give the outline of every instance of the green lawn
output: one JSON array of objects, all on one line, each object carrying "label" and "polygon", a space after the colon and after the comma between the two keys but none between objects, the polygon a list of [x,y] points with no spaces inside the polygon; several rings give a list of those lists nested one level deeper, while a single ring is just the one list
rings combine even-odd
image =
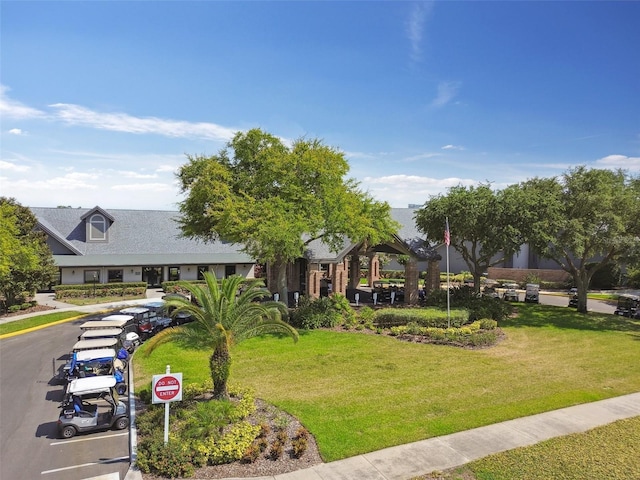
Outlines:
[{"label": "green lawn", "polygon": [[[640,322],[612,315],[592,314],[584,316],[565,308],[536,305],[518,305],[520,316],[501,325],[507,338],[494,348],[472,351],[453,347],[406,343],[391,337],[328,331],[303,332],[297,345],[289,339],[270,337],[253,339],[233,347],[232,381],[255,388],[258,396],[298,417],[315,436],[324,460],[331,461],[383,448],[589,401],[640,391]],[[173,344],[159,347],[148,359],[136,354],[137,388],[149,388],[151,375],[164,372],[167,363],[174,372],[183,372],[185,383],[204,381],[208,376],[208,351],[183,351]]]},{"label": "green lawn", "polygon": [[74,311],[66,311],[64,312],[58,312],[47,314],[37,316],[5,323],[0,325],[0,336],[31,328],[54,323],[85,315],[87,315],[82,313]]},{"label": "green lawn", "polygon": [[573,480],[596,479],[637,480],[640,476],[640,462],[638,458],[640,447],[640,417],[626,419],[582,433],[552,439],[535,445],[493,455],[441,474],[432,474],[418,478],[456,480],[460,479],[495,480],[543,480],[554,479]]}]

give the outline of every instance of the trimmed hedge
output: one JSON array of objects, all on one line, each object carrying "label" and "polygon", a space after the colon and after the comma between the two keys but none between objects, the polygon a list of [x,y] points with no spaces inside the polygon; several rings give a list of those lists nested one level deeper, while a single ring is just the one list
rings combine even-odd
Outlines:
[{"label": "trimmed hedge", "polygon": [[[384,308],[376,311],[374,325],[381,328],[389,328],[414,323],[423,327],[429,327],[446,328],[449,324],[449,320],[447,317],[447,311],[437,308]],[[469,312],[465,309],[450,309],[450,324],[454,327],[459,327],[469,321]]]},{"label": "trimmed hedge", "polygon": [[96,297],[133,296],[139,296],[144,295],[148,286],[146,282],[127,282],[129,283],[88,284],[58,285],[54,287],[55,297],[57,299],[94,297],[94,291]]}]

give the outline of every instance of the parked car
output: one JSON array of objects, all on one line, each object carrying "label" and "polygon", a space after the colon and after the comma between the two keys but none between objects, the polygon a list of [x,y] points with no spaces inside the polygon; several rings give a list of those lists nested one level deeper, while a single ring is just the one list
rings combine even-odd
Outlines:
[{"label": "parked car", "polygon": [[640,297],[635,295],[625,294],[621,294],[618,298],[616,309],[614,313],[622,316],[636,318],[640,318]]},{"label": "parked car", "polygon": [[112,428],[119,430],[126,429],[129,425],[128,409],[125,404],[121,401],[115,388],[117,382],[113,376],[97,376],[93,377],[75,379],[69,385],[64,399],[60,407],[62,411],[57,422],[59,436],[66,439],[71,438],[78,433],[106,430]]},{"label": "parked car", "polygon": [[524,303],[539,303],[539,284],[528,283],[530,284],[526,284],[525,296]]},{"label": "parked car", "polygon": [[513,301],[518,302],[519,300],[519,295],[516,289],[517,289],[518,285],[514,283],[504,285],[505,289],[502,299],[508,301]]}]

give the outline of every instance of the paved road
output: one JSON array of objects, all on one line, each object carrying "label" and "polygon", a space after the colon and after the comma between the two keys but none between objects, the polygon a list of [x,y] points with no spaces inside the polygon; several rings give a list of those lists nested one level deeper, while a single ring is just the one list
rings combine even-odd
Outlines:
[{"label": "paved road", "polygon": [[[540,294],[540,303],[548,305],[553,305],[557,306],[568,307],[569,298],[568,294],[556,294],[552,295],[544,294]],[[615,305],[600,300],[588,299],[587,304],[588,311],[613,314],[615,310]],[[523,297],[521,294],[521,300]]]},{"label": "paved road", "polygon": [[78,326],[88,318],[46,328],[38,331],[1,340],[0,362],[0,423],[2,430],[0,437],[0,450],[2,457],[0,468],[0,479],[80,480],[110,474],[112,479],[123,479],[129,466],[128,431],[111,431],[77,436],[70,440],[57,439],[57,421],[63,386],[52,383],[55,361],[58,365],[64,362],[80,331]]}]

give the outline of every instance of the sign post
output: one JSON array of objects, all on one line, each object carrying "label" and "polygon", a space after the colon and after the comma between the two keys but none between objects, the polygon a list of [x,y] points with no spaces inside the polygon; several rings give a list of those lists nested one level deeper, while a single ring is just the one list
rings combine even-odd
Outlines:
[{"label": "sign post", "polygon": [[164,444],[168,444],[169,418],[169,411],[170,403],[174,401],[182,401],[182,373],[170,374],[170,365],[166,365],[166,374],[162,375],[154,375],[152,383],[152,404],[165,403],[164,436]]}]

